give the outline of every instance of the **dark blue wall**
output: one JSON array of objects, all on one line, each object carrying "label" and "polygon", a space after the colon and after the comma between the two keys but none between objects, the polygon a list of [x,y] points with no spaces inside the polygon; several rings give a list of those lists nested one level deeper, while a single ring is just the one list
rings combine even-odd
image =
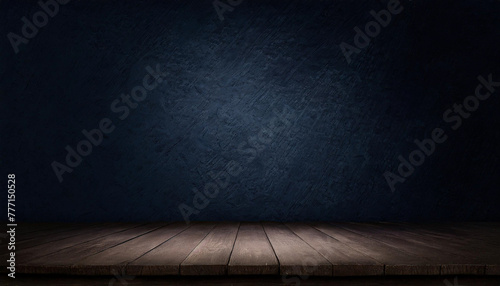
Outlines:
[{"label": "dark blue wall", "polygon": [[[12,1],[0,2],[1,50],[1,174],[15,173],[17,186],[17,220],[22,221],[104,221],[183,220],[179,205],[193,207],[194,187],[201,191],[215,181],[211,175],[221,172],[232,162],[230,181],[200,212],[189,217],[193,220],[499,220],[500,89],[488,99],[455,131],[441,118],[445,111],[475,92],[479,75],[500,81],[500,1],[402,1],[403,10],[348,64],[338,45],[343,42],[353,45],[354,27],[362,27],[373,19],[369,10],[379,11],[387,6],[387,1],[244,1],[220,20],[211,1],[73,1],[60,7],[59,13],[15,54],[6,35],[10,32],[21,34],[23,15],[30,19],[40,9],[35,1]],[[386,170],[397,174],[399,154],[406,158],[416,147],[413,140],[429,138],[435,127],[441,127],[449,138],[392,193],[384,177]],[[84,137],[81,131],[97,128],[102,118],[109,118],[116,128],[70,173],[65,173],[60,184],[51,165],[55,161],[65,165],[66,145],[74,148]],[[148,65],[154,67],[158,64],[165,73],[165,79],[123,120],[109,108],[113,101],[142,83]],[[270,139],[261,133],[271,122],[279,123]],[[276,114],[284,111],[288,117],[278,122]],[[253,140],[260,134],[265,143]],[[1,213],[7,212],[2,202]]]}]

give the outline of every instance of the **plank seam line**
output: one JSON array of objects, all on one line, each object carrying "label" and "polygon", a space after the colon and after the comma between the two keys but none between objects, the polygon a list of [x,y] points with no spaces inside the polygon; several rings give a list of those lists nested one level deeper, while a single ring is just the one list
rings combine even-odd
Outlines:
[{"label": "plank seam line", "polygon": [[308,243],[303,239],[288,226],[288,223],[283,223],[283,224],[286,228],[290,230],[291,234],[292,233],[301,240],[313,250],[321,256],[319,257],[322,257],[330,264],[331,268],[331,273],[333,277],[333,268],[334,268],[332,263],[322,254]]},{"label": "plank seam line", "polygon": [[[53,230],[58,228],[62,226],[60,225],[51,225],[47,227],[49,228],[36,229],[34,230],[29,230],[25,232],[19,232],[20,236],[25,235],[32,235],[33,233]],[[18,224],[21,226],[21,223]],[[32,238],[28,238],[26,239],[30,239]],[[23,241],[21,240],[20,240],[18,241]],[[24,240],[26,240],[25,238]]]},{"label": "plank seam line", "polygon": [[[437,248],[432,244],[426,243],[425,241],[431,238],[422,234],[408,231],[400,229],[397,229],[402,233],[407,234],[413,237],[412,239],[414,244],[423,245],[421,246],[433,249],[437,251],[441,251],[447,254],[467,259],[475,259],[475,257],[462,254],[460,252],[461,249],[448,250],[441,248]],[[357,224],[362,227],[365,225],[369,227],[374,228],[375,230],[380,232],[382,237],[391,238],[401,240],[401,238],[396,235],[392,233],[387,233],[388,230],[381,226],[372,223],[368,224],[369,223]],[[354,231],[359,234],[359,229]]]},{"label": "plank seam line", "polygon": [[[76,243],[76,244],[62,248],[44,255],[40,256],[35,256],[30,259],[32,260],[42,258],[51,255],[56,254],[60,252],[69,248],[73,247],[96,240],[122,232],[133,229],[133,228],[141,226],[146,224],[145,222],[144,224],[140,224],[133,227],[128,227],[124,229],[110,233],[93,238],[92,239]],[[67,237],[70,238],[75,238],[73,237]],[[25,250],[24,248],[22,251]]]},{"label": "plank seam line", "polygon": [[157,230],[158,229],[169,225],[173,223],[171,222],[170,222],[165,225],[157,227],[151,230],[126,240],[107,248],[86,256],[80,257],[80,260],[77,260],[79,261],[72,264],[71,265],[71,266],[75,266],[79,262],[82,260],[86,259],[86,258],[100,253],[110,249],[117,246],[121,245],[127,242],[142,236]]},{"label": "plank seam line", "polygon": [[[76,227],[70,229],[71,233],[76,232],[77,234],[75,234],[68,236],[60,238],[57,238],[53,240],[30,246],[26,247],[22,244],[24,243],[25,244],[30,241],[38,241],[36,240],[40,238],[34,238],[20,242],[20,247],[23,250],[29,249],[42,246],[46,246],[57,242],[65,239],[78,237],[80,234],[77,233],[80,231],[82,232],[84,231],[80,228]],[[95,223],[97,224],[92,224],[88,229],[93,230],[101,228],[105,229],[106,225],[111,225],[111,223],[107,223],[101,226],[97,226],[100,224]],[[63,232],[58,232],[55,234],[60,234],[65,232],[67,231],[61,231]],[[46,236],[50,236],[50,233],[49,235]]]},{"label": "plank seam line", "polygon": [[234,250],[235,243],[239,234],[240,229],[241,225],[241,222],[238,222],[238,229],[235,238],[233,242],[232,248],[227,261],[226,263],[226,267],[225,274],[228,275],[229,271],[229,263],[231,259],[232,254]]},{"label": "plank seam line", "polygon": [[[311,227],[324,234],[344,245],[352,250],[357,252],[363,255],[365,255],[378,262],[383,265],[386,265],[381,261],[380,261],[372,256],[359,251],[347,244],[348,243],[342,242],[340,241],[323,231],[312,225],[310,225]],[[385,274],[385,270],[384,268],[384,272]],[[352,240],[350,239],[349,239],[350,241]],[[333,226],[332,224],[331,226]]]},{"label": "plank seam line", "polygon": [[376,238],[366,236],[355,231],[353,231],[342,226],[338,226],[346,231],[350,232],[356,235],[363,237],[367,239],[373,240],[388,246],[389,247],[408,256],[413,256],[421,258],[429,262],[432,262],[432,260],[428,258],[424,257],[420,255],[414,254],[395,247],[388,243]]},{"label": "plank seam line", "polygon": [[263,222],[259,222],[259,223],[264,231],[264,232],[269,243],[270,244],[273,251],[273,253],[275,256],[277,260],[278,264],[278,269],[281,275],[281,264],[274,248],[269,238],[265,228],[263,224],[261,223]]},{"label": "plank seam line", "polygon": [[[424,226],[420,225],[418,229],[418,231],[424,235],[435,237],[436,239],[451,240],[457,243],[456,239],[457,235],[451,235],[450,233],[442,232],[437,230],[427,229]],[[461,235],[459,235],[463,237],[458,241],[458,243],[468,242],[475,241],[469,237],[464,237]],[[484,241],[483,243],[493,246],[498,247],[500,246],[500,244],[496,243],[493,241]],[[412,233],[414,233],[415,230],[410,229],[409,230],[407,226],[403,226],[405,231]]]},{"label": "plank seam line", "polygon": [[207,233],[199,242],[186,256],[179,264],[179,270],[178,275],[181,275],[181,267],[183,263],[191,254],[206,238],[209,234],[213,232],[213,231],[217,226],[221,224],[220,222],[216,222],[212,227]]},{"label": "plank seam line", "polygon": [[[40,236],[33,237],[22,239],[17,240],[17,241],[19,244],[24,243],[27,241],[39,239],[41,237],[49,237],[56,234],[62,234],[66,232],[73,232],[73,231],[82,229],[81,227],[77,226],[70,226],[70,228],[68,229],[60,229],[60,231],[47,233],[47,234]],[[98,223],[93,223],[86,226],[90,228],[93,227],[94,227],[98,225]],[[57,230],[59,228],[53,228],[55,229],[50,228],[52,229],[44,230],[43,231]],[[40,245],[41,245],[52,242],[53,241],[50,241],[45,243],[39,244]],[[72,237],[74,236],[70,236],[67,238]],[[58,241],[56,240],[55,240],[54,241]]]},{"label": "plank seam line", "polygon": [[127,262],[126,265],[127,266],[131,263],[132,263],[145,255],[150,252],[164,244],[172,239],[176,237],[185,231],[192,227],[192,225],[188,225],[188,226],[168,239],[164,241],[158,245],[152,248],[144,253],[138,257],[134,259]]},{"label": "plank seam line", "polygon": [[[407,234],[413,237],[418,240],[418,244],[426,246],[425,240],[433,239],[436,240],[440,240],[440,242],[446,243],[451,241],[456,244],[459,244],[459,247],[453,245],[452,249],[444,250],[440,248],[432,247],[434,246],[432,243],[431,247],[438,250],[443,251],[448,254],[461,257],[467,259],[475,259],[476,257],[465,254],[460,252],[464,247],[468,247],[469,243],[463,245],[463,240],[457,241],[454,237],[450,238],[434,237],[427,232],[416,232],[402,227],[398,227],[397,230],[401,231],[402,233]],[[375,227],[375,228],[385,232],[386,230],[384,227],[377,224],[371,224],[371,227]],[[388,234],[388,236],[399,238],[393,234]],[[473,248],[477,249],[476,247]]]}]

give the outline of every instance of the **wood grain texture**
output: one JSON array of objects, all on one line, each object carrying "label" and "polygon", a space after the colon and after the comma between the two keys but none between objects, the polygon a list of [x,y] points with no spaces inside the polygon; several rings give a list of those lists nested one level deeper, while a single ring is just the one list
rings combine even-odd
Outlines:
[{"label": "wood grain texture", "polygon": [[[104,230],[111,224],[107,223],[90,224],[88,223],[83,224],[79,223],[77,224],[63,224],[56,228],[44,230],[33,233],[28,237],[24,237],[25,239],[20,241],[16,241],[16,248],[18,251],[22,250],[26,250],[34,247],[38,247],[42,249],[58,243],[58,242],[67,238],[76,237],[91,232]],[[0,250],[2,258],[9,252],[6,246]],[[29,255],[26,257],[22,257],[21,259],[27,259],[35,258]]]},{"label": "wood grain texture", "polygon": [[228,275],[262,275],[279,274],[279,265],[271,245],[261,224],[259,223],[241,223],[234,247],[228,266]]},{"label": "wood grain texture", "polygon": [[441,267],[440,274],[449,275],[483,275],[485,270],[485,262],[478,257],[473,255],[470,251],[465,251],[449,247],[447,242],[423,237],[417,234],[388,229],[386,227],[382,227],[369,224],[347,223],[335,224],[348,230],[394,247],[404,252],[410,253],[416,256],[431,259],[436,263],[440,263]]},{"label": "wood grain texture", "polygon": [[[500,275],[500,245],[498,245],[500,238],[497,225],[491,224],[490,228],[480,223],[474,223],[475,227],[474,229],[470,223],[439,224],[382,223],[382,226],[386,228],[397,229],[405,232],[406,237],[409,235],[419,237],[440,248],[466,257],[466,265],[450,265],[449,263],[442,265],[441,274],[446,275],[460,274],[464,272],[468,272],[472,275],[472,267],[479,268],[470,264],[479,264],[484,265],[484,274],[491,275]],[[469,267],[464,271],[459,270],[461,267]],[[480,270],[475,274],[481,274]]]},{"label": "wood grain texture", "polygon": [[69,237],[59,240],[55,243],[50,243],[39,245],[34,247],[26,248],[22,248],[18,251],[16,253],[17,258],[20,263],[26,263],[39,257],[42,257],[70,247],[90,241],[129,229],[139,226],[139,224],[133,224],[115,223],[98,229],[92,229],[85,233],[74,236]]},{"label": "wood grain texture", "polygon": [[[40,228],[33,225],[28,226],[25,230],[27,232],[21,232],[17,240],[20,243],[25,243],[26,241],[48,239],[52,237],[63,237],[69,235],[73,235],[75,230],[80,230],[102,225],[104,223],[60,223],[48,224],[44,223]],[[18,229],[24,229],[24,226],[22,224],[18,224]]]},{"label": "wood grain texture", "polygon": [[440,275],[440,265],[435,263],[431,260],[406,253],[385,244],[365,237],[335,226],[322,223],[311,223],[311,225],[326,234],[375,259],[385,264],[385,275]]},{"label": "wood grain texture", "polygon": [[429,235],[453,241],[455,243],[470,244],[474,247],[479,242],[483,245],[488,245],[494,247],[494,249],[500,249],[500,231],[497,225],[493,224],[489,227],[483,225],[483,228],[479,223],[474,229],[470,224],[448,223],[434,223],[430,224],[414,223],[383,223],[383,225],[393,226],[397,226],[408,231],[417,232],[421,234]]},{"label": "wood grain texture", "polygon": [[[121,277],[97,276],[31,275],[8,280],[1,286],[115,286],[232,286],[343,286],[499,286],[500,282],[500,277],[484,276],[411,276],[380,276],[358,277],[305,277],[301,279],[300,277],[292,277],[295,279],[285,280],[280,276],[233,276],[229,277],[225,276],[158,276],[153,277],[143,276],[129,276]],[[0,283],[4,282],[0,277]],[[454,284],[456,278],[458,283]]]},{"label": "wood grain texture", "polygon": [[180,271],[181,275],[223,275],[227,274],[227,266],[234,244],[238,230],[239,223],[231,222],[225,222],[217,225],[190,254],[181,264]]},{"label": "wood grain texture", "polygon": [[332,264],[320,254],[296,235],[287,227],[283,224],[279,223],[267,222],[263,224],[266,233],[280,263],[280,275],[307,275],[330,276],[332,275]]},{"label": "wood grain texture", "polygon": [[376,260],[333,238],[304,223],[288,223],[287,225],[293,232],[327,259],[333,266],[333,276],[361,276],[384,275],[384,265]]},{"label": "wood grain texture", "polygon": [[206,223],[192,223],[190,227],[186,230],[158,246],[142,256],[128,264],[126,272],[130,275],[180,275],[180,265],[200,242],[203,240],[214,227],[216,223]]},{"label": "wood grain texture", "polygon": [[[81,274],[81,271],[77,268],[73,267],[74,264],[88,256],[95,254],[149,232],[166,225],[166,223],[151,223],[116,233],[111,236],[107,236],[66,248],[55,253],[26,262],[18,265],[17,269],[19,273],[38,274],[42,273],[47,274]],[[112,274],[110,268],[107,275]]]},{"label": "wood grain texture", "polygon": [[177,222],[156,229],[150,232],[141,235],[93,255],[87,257],[79,261],[73,265],[73,269],[78,269],[78,274],[87,275],[107,275],[114,273],[123,272],[122,269],[130,262],[134,260],[183,231],[189,226],[183,222]]},{"label": "wood grain texture", "polygon": [[43,223],[18,223],[16,229],[16,234],[20,234],[19,235],[24,237],[28,237],[28,235],[35,232],[44,231],[57,228],[60,228],[68,224],[63,223],[45,223],[41,222]]},{"label": "wood grain texture", "polygon": [[[498,225],[493,223],[490,230],[487,224],[462,223],[444,224],[353,223],[281,223],[195,222],[188,225],[183,222],[172,223],[151,223],[141,224],[117,223],[86,225],[64,225],[64,231],[58,231],[50,238],[50,232],[57,229],[45,228],[29,231],[34,236],[22,243],[17,249],[17,273],[41,274],[100,275],[185,275],[193,276],[206,275],[283,275],[283,281],[292,281],[290,275],[337,276],[452,275],[500,275],[500,249],[494,246],[495,238],[498,238]],[[42,237],[37,241],[36,233]]]},{"label": "wood grain texture", "polygon": [[19,248],[24,249],[56,241],[70,237],[76,237],[82,234],[88,233],[97,230],[103,229],[112,224],[106,223],[99,223],[97,224],[64,224],[57,228],[41,231],[30,235],[23,240],[18,242],[17,244]]}]

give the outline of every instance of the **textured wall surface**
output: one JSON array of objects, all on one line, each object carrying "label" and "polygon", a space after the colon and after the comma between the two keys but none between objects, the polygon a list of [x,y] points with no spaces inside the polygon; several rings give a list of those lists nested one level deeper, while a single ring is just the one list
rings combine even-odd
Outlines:
[{"label": "textured wall surface", "polygon": [[[454,132],[442,118],[444,112],[475,92],[479,75],[500,81],[500,1],[401,1],[402,11],[347,63],[339,46],[343,41],[354,46],[355,26],[362,27],[373,19],[369,12],[387,8],[387,1],[245,1],[224,13],[221,21],[211,1],[73,1],[61,6],[57,14],[27,43],[20,44],[16,55],[6,35],[11,32],[21,35],[24,15],[30,20],[41,9],[35,1],[1,1],[0,6],[1,51],[0,60],[1,174],[15,173],[17,186],[17,221],[106,221],[183,220],[179,206],[194,208],[190,220],[401,220],[418,221],[441,220],[500,220],[500,128],[500,87]],[[416,147],[414,139],[430,138],[435,127],[441,127],[449,137],[392,193],[383,174],[387,171],[397,174],[399,154],[406,158]],[[81,131],[97,128],[102,118],[109,118],[115,127],[88,156],[59,182],[51,164],[55,161],[65,165],[66,145],[74,147],[85,138]],[[158,65],[165,74],[162,82],[123,119],[109,105],[141,83],[148,67]],[[219,192],[205,202],[192,202],[200,196],[192,189],[213,191],[218,181]],[[228,184],[222,175],[230,172]],[[270,135],[268,125],[276,125]]]}]

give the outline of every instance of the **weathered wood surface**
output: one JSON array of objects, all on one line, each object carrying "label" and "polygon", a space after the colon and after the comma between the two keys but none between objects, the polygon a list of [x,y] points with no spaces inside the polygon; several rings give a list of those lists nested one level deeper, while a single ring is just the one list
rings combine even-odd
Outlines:
[{"label": "weathered wood surface", "polygon": [[205,238],[214,227],[216,223],[192,223],[192,225],[186,230],[180,233],[127,265],[127,273],[131,275],[180,275],[180,265],[200,242]]},{"label": "weathered wood surface", "polygon": [[269,222],[270,223],[264,223],[264,228],[280,263],[280,273],[283,275],[307,275],[332,276],[332,264],[319,253],[291,231],[288,227],[282,224]]},{"label": "weathered wood surface", "polygon": [[223,275],[227,274],[227,267],[238,231],[239,223],[220,223],[212,230],[181,264],[180,273],[182,275]]},{"label": "weathered wood surface", "polygon": [[[194,222],[188,225],[183,222],[171,223],[117,223],[82,225],[45,225],[38,227],[31,225],[22,232],[31,236],[17,244],[17,273],[89,275],[206,275],[281,275],[287,279],[292,275],[333,276],[432,275],[500,275],[500,248],[495,245],[500,239],[500,226],[496,223],[412,224],[404,223],[284,223],[267,222],[259,223],[241,222]],[[7,254],[4,249],[3,257]]]},{"label": "weathered wood surface", "polygon": [[240,227],[234,247],[228,267],[228,274],[233,275],[252,275],[259,274],[264,275],[279,274],[279,265],[276,256],[263,228],[260,223],[242,223]]}]

